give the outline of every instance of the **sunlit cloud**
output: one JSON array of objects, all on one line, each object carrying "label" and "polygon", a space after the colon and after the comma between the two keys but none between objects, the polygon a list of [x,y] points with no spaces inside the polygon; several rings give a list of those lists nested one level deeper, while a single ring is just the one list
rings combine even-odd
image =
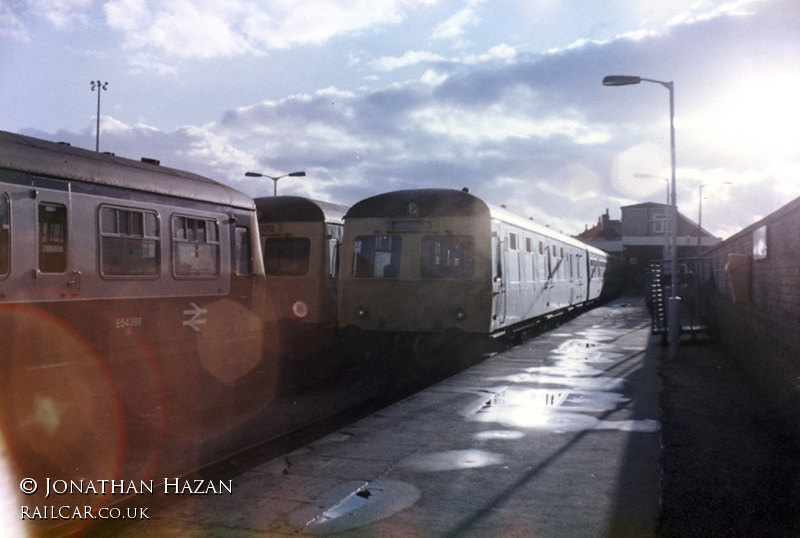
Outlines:
[{"label": "sunlit cloud", "polygon": [[[799,195],[800,159],[793,130],[800,124],[797,25],[799,9],[796,0],[678,0],[672,3],[623,3],[579,8],[593,27],[575,29],[576,7],[558,0],[490,2],[465,0],[112,0],[20,1],[0,3],[0,40],[30,51],[7,64],[15,77],[23,65],[40,70],[17,84],[29,88],[73,84],[68,77],[30,62],[43,45],[42,28],[74,38],[52,54],[59,59],[80,56],[92,69],[111,64],[129,79],[111,78],[115,91],[103,96],[101,148],[123,156],[159,158],[163,165],[195,171],[257,195],[265,185],[243,178],[244,169],[279,173],[303,168],[309,174],[303,181],[287,182],[281,191],[349,203],[390,188],[469,186],[477,195],[568,233],[580,232],[608,207],[613,214],[619,205],[665,200],[665,180],[634,178],[638,172],[668,178],[670,169],[667,92],[651,83],[624,89],[603,88],[600,81],[606,74],[631,74],[676,81],[678,206],[690,216],[696,213],[700,184],[733,184],[719,191],[707,186],[708,216],[702,225],[727,232]],[[16,115],[14,129],[63,120],[71,111],[71,131],[29,133],[94,148],[93,98],[83,85],[74,96],[68,90],[27,102],[22,90],[6,94],[3,117]],[[82,25],[89,23],[100,37],[94,49]],[[557,29],[558,38],[532,39]],[[102,51],[105,58],[85,52]]]},{"label": "sunlit cloud", "polygon": [[386,72],[422,63],[428,63],[446,60],[443,56],[427,51],[409,51],[398,57],[382,57],[369,62],[369,66],[376,70]]},{"label": "sunlit cloud", "polygon": [[93,0],[27,0],[28,8],[35,14],[45,19],[57,29],[62,29],[75,24],[85,25],[88,21],[88,16],[86,12],[93,4]]},{"label": "sunlit cloud", "polygon": [[270,50],[278,50],[296,46],[322,44],[337,36],[401,22],[409,10],[432,3],[435,0],[319,0],[311,1],[289,0],[272,0],[264,3],[251,0],[232,0],[224,2],[213,0],[110,0],[102,7],[109,27],[121,33],[126,46],[131,49],[157,52],[180,58],[208,58],[263,54]]}]

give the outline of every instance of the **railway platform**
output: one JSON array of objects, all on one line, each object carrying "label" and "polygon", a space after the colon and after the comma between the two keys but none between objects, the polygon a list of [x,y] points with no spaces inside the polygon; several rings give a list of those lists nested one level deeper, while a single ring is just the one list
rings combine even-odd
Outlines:
[{"label": "railway platform", "polygon": [[212,494],[171,493],[168,506],[149,513],[149,519],[114,528],[114,536],[224,536],[228,537],[316,535],[401,537],[472,536],[653,536],[659,515],[660,467],[660,379],[656,368],[661,346],[650,346],[650,321],[642,300],[634,303],[619,300],[586,313],[551,331],[494,356],[441,382],[299,448],[255,466],[237,476],[220,477],[233,483],[232,493]]},{"label": "railway platform", "polygon": [[[325,536],[360,537],[507,537],[800,536],[800,444],[745,374],[715,342],[685,343],[676,361],[667,362],[658,336],[651,335],[649,315],[641,298],[613,301],[369,415],[331,430],[276,457],[258,457],[207,476],[202,495],[193,488],[139,499],[148,516],[103,524],[90,529],[89,536],[136,538],[146,536],[251,537]],[[232,485],[230,494],[215,485]]]}]

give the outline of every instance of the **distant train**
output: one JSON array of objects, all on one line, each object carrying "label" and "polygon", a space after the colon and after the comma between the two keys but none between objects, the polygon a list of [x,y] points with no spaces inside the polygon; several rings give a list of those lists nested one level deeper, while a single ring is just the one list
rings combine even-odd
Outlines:
[{"label": "distant train", "polygon": [[334,337],[337,329],[337,284],[339,268],[339,251],[344,225],[343,218],[348,208],[342,205],[295,196],[256,197],[261,246],[271,307],[267,309],[267,330],[274,326],[279,339],[279,347],[283,356],[308,356]]},{"label": "distant train", "polygon": [[24,476],[36,478],[140,479],[161,468],[166,447],[177,444],[184,448],[171,454],[171,464],[184,471],[203,464],[198,455],[203,443],[243,424],[267,408],[275,392],[274,352],[265,336],[266,287],[254,200],[231,188],[195,174],[0,131],[0,410],[0,442]]},{"label": "distant train", "polygon": [[466,333],[518,336],[555,316],[591,305],[611,292],[611,262],[607,253],[497,207],[490,206],[476,196],[458,190],[423,189],[391,192],[371,197],[354,204],[346,214],[339,288],[339,323],[341,328],[354,327],[369,331],[435,333],[451,330]]}]

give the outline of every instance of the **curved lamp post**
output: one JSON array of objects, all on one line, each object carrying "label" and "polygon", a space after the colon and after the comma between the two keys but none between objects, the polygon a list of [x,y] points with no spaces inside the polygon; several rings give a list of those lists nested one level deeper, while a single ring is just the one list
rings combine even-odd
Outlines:
[{"label": "curved lamp post", "polygon": [[670,136],[671,160],[670,203],[671,210],[670,249],[671,290],[667,308],[668,322],[668,332],[669,350],[668,355],[670,359],[677,358],[679,349],[680,325],[679,300],[677,296],[678,287],[677,270],[677,226],[678,222],[677,215],[676,192],[676,163],[674,117],[674,85],[672,81],[667,82],[635,76],[615,75],[605,76],[602,82],[604,86],[619,86],[634,85],[643,82],[649,82],[661,85],[667,89],[669,94]]},{"label": "curved lamp post", "polygon": [[302,177],[306,176],[305,171],[299,171],[277,176],[277,177],[255,172],[246,172],[244,176],[251,177],[263,177],[268,178],[273,180],[274,184],[274,192],[273,196],[277,196],[277,183],[279,179],[286,177]]}]

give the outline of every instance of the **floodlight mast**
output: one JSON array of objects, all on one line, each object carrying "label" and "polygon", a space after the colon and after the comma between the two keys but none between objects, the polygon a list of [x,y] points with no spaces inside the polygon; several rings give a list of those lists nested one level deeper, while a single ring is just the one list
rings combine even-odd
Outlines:
[{"label": "floodlight mast", "polygon": [[97,90],[97,105],[96,128],[96,152],[99,152],[100,121],[100,99],[101,91],[107,91],[108,82],[98,81],[90,81],[92,91]]}]

